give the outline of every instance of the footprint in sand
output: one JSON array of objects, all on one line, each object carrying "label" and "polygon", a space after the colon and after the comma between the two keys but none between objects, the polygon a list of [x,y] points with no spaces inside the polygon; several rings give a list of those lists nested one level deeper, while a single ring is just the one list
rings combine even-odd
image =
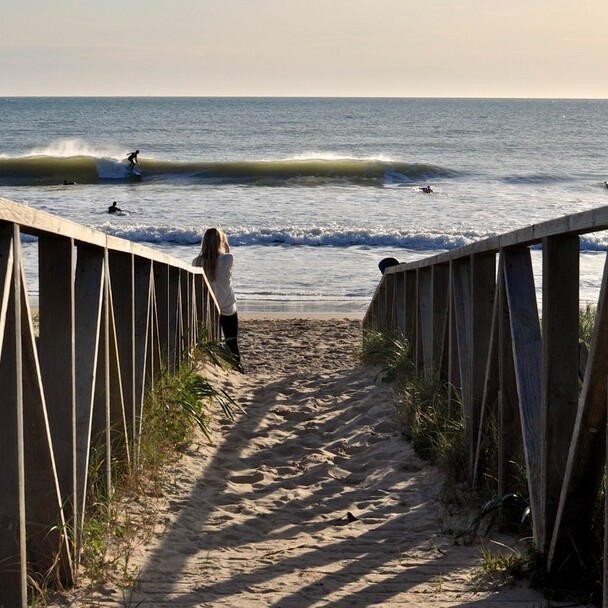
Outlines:
[{"label": "footprint in sand", "polygon": [[230,482],[238,484],[252,484],[260,482],[264,479],[264,474],[260,472],[253,472],[253,473],[241,475],[233,475],[228,478]]},{"label": "footprint in sand", "polygon": [[276,410],[275,413],[280,416],[286,419],[286,420],[299,422],[300,421],[307,421],[312,419],[312,413],[298,410]]}]

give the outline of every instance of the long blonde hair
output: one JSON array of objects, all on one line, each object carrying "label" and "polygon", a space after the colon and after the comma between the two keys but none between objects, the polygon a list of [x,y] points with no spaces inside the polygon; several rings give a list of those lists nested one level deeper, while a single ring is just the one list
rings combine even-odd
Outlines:
[{"label": "long blonde hair", "polygon": [[230,250],[227,238],[225,234],[221,229],[216,227],[206,230],[203,239],[200,252],[195,261],[195,265],[202,266],[209,281],[215,281],[216,275],[217,262],[220,254],[229,252]]}]

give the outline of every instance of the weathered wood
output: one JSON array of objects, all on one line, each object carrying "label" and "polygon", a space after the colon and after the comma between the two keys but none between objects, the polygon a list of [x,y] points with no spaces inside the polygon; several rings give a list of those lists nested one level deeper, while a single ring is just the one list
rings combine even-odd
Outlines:
[{"label": "weathered wood", "polygon": [[151,274],[152,266],[149,260],[136,259],[134,269],[134,344],[133,348],[134,354],[134,401],[133,424],[133,436],[136,441],[134,448],[134,458],[137,463],[139,448],[139,438],[142,427],[142,412],[144,393],[144,387],[151,384],[152,368],[148,354],[149,337],[152,332],[150,303],[153,283]]},{"label": "weathered wood", "polygon": [[[109,271],[115,339],[117,346],[117,359],[120,364],[120,368],[116,373],[120,373],[120,396],[114,393],[112,399],[113,403],[120,398],[124,404],[124,412],[130,440],[136,436],[135,426],[136,396],[135,389],[136,385],[135,378],[135,280],[134,276],[135,262],[133,255],[109,251]],[[111,390],[115,391],[114,383]]]},{"label": "weathered wood", "polygon": [[[128,463],[141,431],[143,398],[161,369],[161,348],[179,364],[186,349],[193,345],[199,333],[199,321],[209,322],[209,334],[219,335],[218,306],[201,269],[145,248],[0,198],[0,389],[4,402],[0,439],[3,457],[0,466],[0,582],[0,605],[26,607],[28,567],[34,577],[50,576],[69,585],[79,559],[90,466],[100,465],[108,496],[114,491],[111,464],[118,455]],[[20,250],[21,226],[23,233],[38,235],[40,312],[39,337],[35,336]],[[178,278],[171,303],[169,302],[169,273]],[[100,450],[92,461],[93,435],[98,435]],[[158,269],[159,280],[155,283],[151,265]],[[16,223],[4,221],[14,216]]]},{"label": "weathered wood", "polygon": [[24,460],[25,472],[26,529],[28,561],[28,568],[35,572],[46,572],[50,579],[68,585],[72,583],[72,565],[68,538],[54,456],[46,403],[43,391],[43,381],[39,365],[31,314],[23,269],[21,267],[21,323],[23,366],[23,403],[24,437],[27,447]]},{"label": "weathered wood", "polygon": [[396,331],[400,337],[406,337],[406,303],[405,290],[406,284],[404,271],[399,273],[395,274],[394,300],[396,325]]},{"label": "weathered wood", "polygon": [[499,326],[500,302],[499,297],[495,297],[490,331],[489,346],[484,377],[483,392],[479,417],[479,426],[475,456],[473,467],[473,484],[475,487],[478,483],[478,476],[480,465],[481,452],[484,436],[484,420],[487,412],[493,405],[497,403],[499,392]]},{"label": "weathered wood", "polygon": [[[108,452],[111,457],[111,463],[115,460],[124,461],[128,468],[131,463],[131,457],[129,435],[129,427],[132,421],[127,419],[127,409],[124,397],[124,385],[121,370],[121,358],[119,350],[119,342],[114,303],[110,286],[107,291],[108,325],[108,367],[107,372],[109,389],[108,390],[109,399],[107,440],[108,444]],[[130,340],[132,345],[134,336],[130,335]],[[110,477],[110,492],[113,483]],[[110,282],[109,274],[105,279]],[[132,411],[132,403],[128,409]],[[133,366],[128,366],[130,371]]]},{"label": "weathered wood", "polygon": [[419,269],[418,276],[419,312],[419,330],[422,359],[422,369],[427,373],[431,372],[434,368],[433,353],[433,294],[432,268]]},{"label": "weathered wood", "polygon": [[179,328],[181,324],[181,304],[180,299],[181,293],[179,269],[168,268],[169,273],[168,316],[169,345],[168,356],[168,370],[171,372],[177,369],[180,356],[180,345],[181,339],[179,336]]},{"label": "weathered wood", "polygon": [[511,332],[511,325],[504,278],[504,251],[500,255],[497,289],[498,309],[498,382],[499,386],[498,405],[498,469],[497,473],[498,481],[498,495],[503,496],[510,492],[515,491],[518,478],[518,461],[523,449],[519,403],[513,355],[513,342]]},{"label": "weathered wood", "polygon": [[450,389],[450,406],[457,389],[460,389],[461,385],[460,374],[460,362],[458,354],[458,344],[456,328],[456,320],[454,300],[454,294],[453,265],[450,265],[449,277],[448,304],[448,326],[447,330],[449,343],[447,344],[448,364],[447,376]]},{"label": "weathered wood", "polygon": [[470,384],[471,388],[470,405],[470,434],[471,440],[469,456],[471,471],[474,464],[477,439],[479,432],[485,380],[486,365],[488,357],[496,281],[496,267],[495,254],[476,254],[471,257],[471,324],[470,328],[471,368]]},{"label": "weathered wood", "polygon": [[598,489],[604,470],[606,454],[607,390],[608,366],[608,263],[605,264],[589,356],[568,457],[548,558],[549,568],[553,565],[554,560],[561,564],[568,558],[575,559],[576,553],[589,543],[591,520]]},{"label": "weathered wood", "polygon": [[3,341],[0,345],[0,391],[6,404],[2,412],[2,423],[0,427],[0,445],[2,449],[2,458],[0,466],[0,522],[0,605],[22,608],[27,607],[26,568],[25,483],[24,448],[22,363],[21,326],[21,312],[20,239],[18,226],[10,224],[0,224],[0,262],[2,295],[0,317]]},{"label": "weathered wood", "polygon": [[418,298],[417,291],[417,273],[416,270],[405,272],[405,335],[412,348],[415,346],[416,338],[417,314],[417,302]]},{"label": "weathered wood", "polygon": [[75,303],[76,359],[78,363],[75,376],[76,398],[76,493],[74,501],[77,521],[75,554],[78,558],[81,542],[80,532],[82,528],[86,498],[86,493],[93,413],[93,408],[101,330],[104,262],[104,250],[79,244],[77,248],[77,258],[75,276]]},{"label": "weathered wood", "polygon": [[457,343],[463,413],[467,446],[469,455],[474,450],[473,446],[477,436],[473,434],[472,422],[473,418],[472,391],[471,381],[472,371],[471,326],[471,277],[470,258],[455,260],[452,264],[452,288],[454,323]]},{"label": "weathered wood", "polygon": [[579,294],[579,237],[573,235],[546,238],[543,242],[543,303],[542,324],[543,346],[541,436],[541,480],[545,527],[544,536],[539,543],[543,551],[548,551],[559,501],[559,496],[565,473],[568,452],[575,423],[578,397],[579,349],[578,344]]},{"label": "weathered wood", "polygon": [[73,499],[76,495],[76,426],[75,359],[75,305],[74,284],[75,254],[74,243],[71,238],[41,237],[39,241],[39,335],[38,348],[41,372],[46,401],[58,479],[67,528],[72,534],[76,527]]},{"label": "weathered wood", "polygon": [[433,266],[432,271],[432,365],[435,370],[440,370],[447,324],[447,305],[449,293],[449,265],[445,264]]},{"label": "weathered wood", "polygon": [[169,266],[155,263],[153,266],[155,299],[154,303],[161,359],[166,365],[169,359],[169,343],[170,345],[169,326]]},{"label": "weathered wood", "polygon": [[505,250],[503,267],[513,343],[513,351],[526,463],[532,516],[534,524],[534,537],[538,546],[544,535],[545,523],[542,507],[541,476],[541,446],[543,439],[541,435],[542,426],[541,413],[541,334],[530,253],[527,248],[513,248]]}]

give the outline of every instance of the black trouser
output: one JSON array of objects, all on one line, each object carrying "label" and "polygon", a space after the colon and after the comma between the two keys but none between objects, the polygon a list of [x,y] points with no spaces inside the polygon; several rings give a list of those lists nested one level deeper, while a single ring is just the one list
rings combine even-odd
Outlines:
[{"label": "black trouser", "polygon": [[238,315],[236,312],[232,315],[220,315],[220,324],[226,344],[232,353],[236,361],[240,363],[240,355],[237,338],[238,334]]}]

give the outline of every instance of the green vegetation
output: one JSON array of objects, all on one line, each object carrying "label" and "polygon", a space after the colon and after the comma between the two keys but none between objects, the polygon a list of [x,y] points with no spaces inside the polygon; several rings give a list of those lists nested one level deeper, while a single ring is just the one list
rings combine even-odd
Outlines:
[{"label": "green vegetation", "polygon": [[[160,528],[154,500],[162,497],[168,484],[173,483],[168,475],[168,467],[192,441],[194,428],[199,428],[210,443],[212,438],[209,426],[209,406],[217,405],[222,415],[231,420],[238,405],[226,392],[211,385],[208,380],[185,364],[174,374],[165,373],[154,382],[154,387],[146,396],[143,408],[142,433],[132,447],[137,457],[127,458],[126,449],[116,445],[112,451],[112,488],[107,489],[105,445],[100,441],[91,455],[87,493],[87,506],[82,534],[80,588],[93,589],[110,582],[123,590],[124,605],[131,605],[130,595],[138,586],[138,572],[132,561],[135,550],[150,539]],[[222,345],[207,342],[200,344],[190,356],[193,362],[200,361],[231,367],[233,362]]]},{"label": "green vegetation", "polygon": [[[471,484],[469,459],[466,449],[464,421],[459,393],[443,382],[435,372],[422,372],[417,369],[409,345],[405,339],[395,335],[370,330],[364,335],[361,358],[366,363],[379,366],[383,380],[395,384],[397,397],[396,412],[404,433],[419,456],[433,463],[445,474],[446,482],[442,500],[450,512],[457,508],[464,513],[474,510],[476,514],[464,529],[452,530],[456,542],[468,543],[488,538],[495,530],[513,533],[526,542],[526,551],[518,551],[494,541],[482,543],[482,565],[479,572],[480,581],[511,582],[526,577],[536,586],[544,589],[548,597],[567,597],[574,591],[579,598],[582,594],[592,601],[602,578],[602,554],[604,531],[605,487],[601,488],[597,498],[593,529],[594,544],[593,555],[578,555],[583,573],[577,581],[564,581],[562,573],[551,577],[545,570],[543,557],[529,542],[532,536],[526,470],[523,450],[511,463],[511,486],[504,495],[499,495],[497,479],[498,431],[497,407],[493,403],[486,409],[482,423],[479,462],[480,475],[475,486]],[[595,324],[596,308],[587,304],[579,313],[579,338],[590,346]],[[568,596],[558,590],[563,584],[569,585]]]},{"label": "green vegetation", "polygon": [[383,380],[396,383],[397,389],[396,413],[406,436],[419,456],[438,466],[445,472],[452,483],[464,482],[468,466],[464,438],[464,421],[458,395],[446,384],[442,384],[435,373],[424,374],[418,372],[411,356],[408,342],[396,336],[378,332],[369,332],[363,335],[362,359],[366,363],[380,366]]}]

